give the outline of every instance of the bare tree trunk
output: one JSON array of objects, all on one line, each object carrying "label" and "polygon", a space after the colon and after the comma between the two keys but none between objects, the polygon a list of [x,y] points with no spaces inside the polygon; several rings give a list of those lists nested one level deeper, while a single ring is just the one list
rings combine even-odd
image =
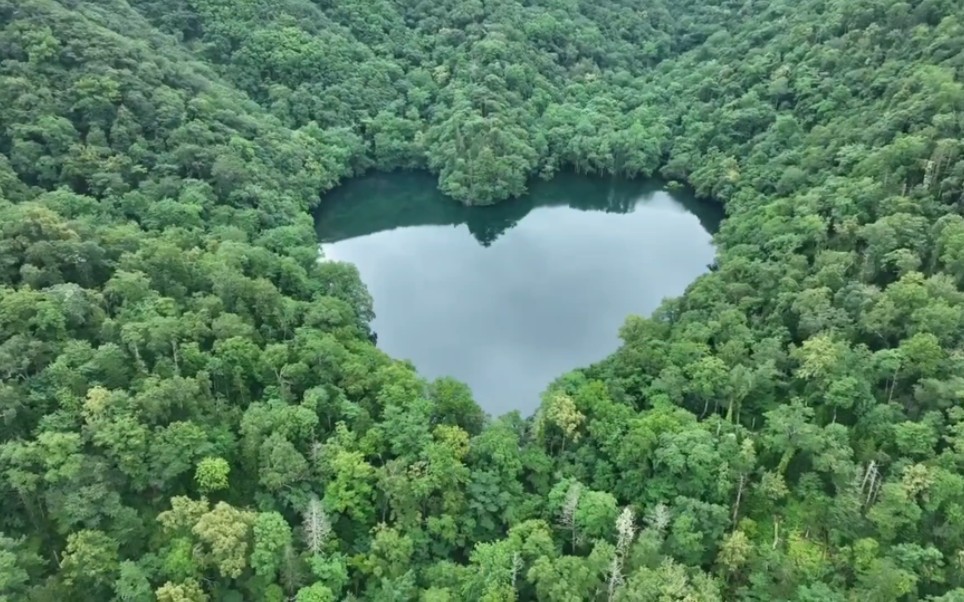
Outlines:
[{"label": "bare tree trunk", "polygon": [[891,379],[888,395],[888,404],[891,403],[896,385],[896,380],[900,367],[900,362],[898,364]]},{"label": "bare tree trunk", "polygon": [[741,475],[739,481],[737,493],[732,515],[732,521],[735,526],[737,519],[742,496],[745,484],[745,475]]}]

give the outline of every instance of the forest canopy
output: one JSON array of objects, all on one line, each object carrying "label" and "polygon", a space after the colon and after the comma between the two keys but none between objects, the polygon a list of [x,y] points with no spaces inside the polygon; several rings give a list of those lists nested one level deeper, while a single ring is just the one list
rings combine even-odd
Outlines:
[{"label": "forest canopy", "polygon": [[[804,602],[964,601],[964,3],[947,0],[0,0],[0,602],[107,600],[121,602],[412,600],[652,601],[789,600]],[[466,204],[490,204],[525,193],[527,182],[562,171],[677,180],[726,206],[715,268],[649,317],[628,317],[612,357],[549,382],[535,416],[486,417],[465,385],[448,378],[428,381],[372,344],[373,302],[352,265],[320,260],[309,211],[343,179],[373,170],[430,169],[443,192]]]}]

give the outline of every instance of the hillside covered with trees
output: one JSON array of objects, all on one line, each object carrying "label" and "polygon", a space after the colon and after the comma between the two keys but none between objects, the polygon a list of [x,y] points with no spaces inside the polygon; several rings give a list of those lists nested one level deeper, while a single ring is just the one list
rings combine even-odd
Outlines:
[{"label": "hillside covered with trees", "polygon": [[[964,3],[954,0],[0,0],[0,602],[403,601],[632,601],[960,602],[964,589]],[[320,261],[309,211],[339,182],[369,169],[430,169],[443,192],[467,204],[489,204],[524,193],[528,181],[563,171],[675,179],[726,205],[716,268],[650,317],[628,317],[619,350],[605,361],[550,382],[534,417],[485,417],[465,386],[449,378],[428,382],[372,345],[372,301],[352,265]]]}]

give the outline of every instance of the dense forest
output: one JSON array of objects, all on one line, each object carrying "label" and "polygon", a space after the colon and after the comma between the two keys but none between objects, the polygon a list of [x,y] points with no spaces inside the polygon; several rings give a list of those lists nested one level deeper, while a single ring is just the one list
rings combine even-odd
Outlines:
[{"label": "dense forest", "polygon": [[[0,0],[0,602],[404,601],[634,601],[961,602],[964,592],[964,2],[950,0]],[[673,179],[726,206],[715,269],[649,317],[628,317],[612,357],[549,382],[536,415],[484,416],[466,386],[449,378],[428,382],[372,345],[372,301],[353,266],[319,259],[310,212],[338,182],[369,170],[430,169],[443,192],[466,204],[489,204],[524,193],[528,181],[564,171]]]}]

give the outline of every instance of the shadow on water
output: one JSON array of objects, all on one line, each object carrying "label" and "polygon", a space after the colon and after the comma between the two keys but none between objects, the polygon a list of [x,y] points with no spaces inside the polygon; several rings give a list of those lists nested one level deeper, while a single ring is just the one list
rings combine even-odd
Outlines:
[{"label": "shadow on water", "polygon": [[[436,177],[426,172],[395,172],[391,173],[375,173],[349,181],[325,196],[315,215],[315,220],[320,242],[332,243],[397,228],[432,225],[466,225],[473,236],[481,245],[488,246],[526,217],[534,208],[564,206],[584,211],[600,211],[612,213],[630,213],[641,202],[666,188],[666,183],[658,180],[629,180],[617,178],[598,178],[562,173],[548,181],[536,181],[531,184],[528,195],[491,206],[466,207],[438,191]],[[713,202],[697,200],[689,191],[682,189],[673,192],[670,196],[698,218],[705,231],[716,233],[723,216],[722,206]]]}]

